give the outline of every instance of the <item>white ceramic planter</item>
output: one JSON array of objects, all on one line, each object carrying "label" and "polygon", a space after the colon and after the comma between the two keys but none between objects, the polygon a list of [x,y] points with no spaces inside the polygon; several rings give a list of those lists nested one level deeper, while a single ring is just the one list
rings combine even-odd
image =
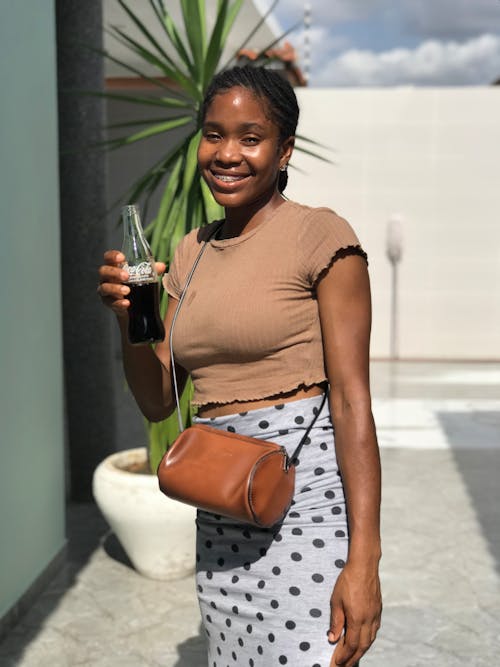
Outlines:
[{"label": "white ceramic planter", "polygon": [[195,565],[195,509],[191,507],[168,498],[159,491],[156,475],[127,472],[127,468],[130,464],[144,462],[146,458],[146,448],[136,448],[115,453],[103,460],[95,470],[93,478],[93,494],[99,508],[120,542],[134,566],[141,574],[154,579],[166,580],[180,578],[193,573]]}]

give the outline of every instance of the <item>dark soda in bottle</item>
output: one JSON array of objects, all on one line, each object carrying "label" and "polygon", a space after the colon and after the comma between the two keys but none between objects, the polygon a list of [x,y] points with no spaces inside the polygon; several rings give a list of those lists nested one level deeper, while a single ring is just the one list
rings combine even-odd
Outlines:
[{"label": "dark soda in bottle", "polygon": [[130,302],[128,317],[128,339],[131,344],[142,344],[155,343],[161,341],[165,338],[165,331],[159,310],[159,285],[153,257],[142,228],[138,207],[134,205],[127,205],[122,208],[122,217],[124,229],[124,238],[122,251],[126,259],[122,267],[130,273],[127,283],[131,293],[127,297]]}]

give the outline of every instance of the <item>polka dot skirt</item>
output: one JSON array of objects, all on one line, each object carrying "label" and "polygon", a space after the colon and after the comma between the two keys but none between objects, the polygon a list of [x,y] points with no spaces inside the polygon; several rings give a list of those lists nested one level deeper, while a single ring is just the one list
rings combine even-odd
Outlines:
[{"label": "polka dot skirt", "polygon": [[[202,621],[208,641],[208,667],[227,667],[232,665],[255,667],[286,665],[290,667],[329,667],[334,647],[328,643],[326,635],[329,625],[331,592],[347,556],[347,528],[344,495],[335,455],[334,434],[327,402],[299,455],[294,500],[283,522],[270,529],[262,529],[199,510],[197,517],[197,588]],[[288,452],[292,453],[321,403],[321,396],[212,419],[197,419],[197,423],[207,423],[218,428],[272,441],[285,446]]]}]

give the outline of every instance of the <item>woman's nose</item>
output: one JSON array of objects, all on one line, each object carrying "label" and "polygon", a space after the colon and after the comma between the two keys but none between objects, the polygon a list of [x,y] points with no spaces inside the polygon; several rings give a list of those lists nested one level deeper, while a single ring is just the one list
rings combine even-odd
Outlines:
[{"label": "woman's nose", "polygon": [[230,140],[226,140],[219,143],[215,158],[219,161],[225,163],[239,163],[241,159],[240,153],[237,141]]}]

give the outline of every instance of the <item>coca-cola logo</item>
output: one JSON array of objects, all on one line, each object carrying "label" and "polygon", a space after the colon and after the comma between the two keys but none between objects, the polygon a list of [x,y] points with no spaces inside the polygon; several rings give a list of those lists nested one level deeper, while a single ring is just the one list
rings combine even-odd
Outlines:
[{"label": "coca-cola logo", "polygon": [[129,276],[128,282],[143,282],[150,279],[154,277],[153,269],[150,263],[145,261],[140,263],[136,265],[131,265],[125,264],[123,268],[128,272]]}]

